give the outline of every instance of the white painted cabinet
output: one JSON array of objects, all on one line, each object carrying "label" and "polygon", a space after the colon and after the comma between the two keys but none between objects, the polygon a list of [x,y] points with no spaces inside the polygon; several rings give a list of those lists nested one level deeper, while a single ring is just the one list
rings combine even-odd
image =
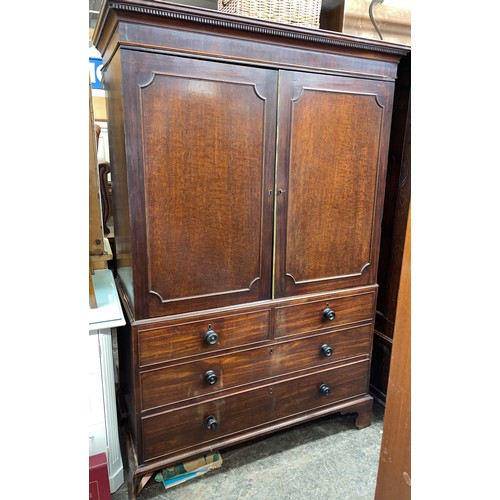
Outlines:
[{"label": "white painted cabinet", "polygon": [[124,318],[111,270],[96,270],[92,276],[98,308],[90,309],[89,326],[88,362],[89,386],[89,456],[104,452],[106,453],[111,493],[115,491],[124,483],[123,463],[120,448],[116,402],[112,336],[114,328],[125,324]]}]

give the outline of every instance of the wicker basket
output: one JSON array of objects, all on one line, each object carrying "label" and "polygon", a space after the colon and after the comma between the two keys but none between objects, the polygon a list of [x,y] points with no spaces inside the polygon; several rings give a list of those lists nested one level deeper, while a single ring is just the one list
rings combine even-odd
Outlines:
[{"label": "wicker basket", "polygon": [[318,28],[321,5],[321,0],[218,0],[218,11],[226,13],[240,15],[298,26]]}]

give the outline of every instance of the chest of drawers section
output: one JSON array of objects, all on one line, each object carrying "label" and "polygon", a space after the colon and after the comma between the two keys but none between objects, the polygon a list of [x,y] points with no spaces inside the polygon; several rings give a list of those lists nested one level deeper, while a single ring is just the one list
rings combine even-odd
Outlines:
[{"label": "chest of drawers section", "polygon": [[211,313],[138,325],[132,328],[134,340],[137,344],[137,363],[135,367],[135,400],[138,441],[143,443],[138,454],[144,462],[165,459],[179,460],[186,456],[246,439],[250,435],[257,435],[307,419],[356,398],[368,404],[367,390],[376,286],[360,290],[320,296],[314,298],[276,301],[248,309]]},{"label": "chest of drawers section", "polygon": [[201,401],[148,416],[142,418],[143,459],[147,461],[162,458],[176,461],[196,453],[200,453],[226,446],[251,438],[330,412],[332,406],[345,400],[360,398],[365,394],[368,381],[368,360],[364,359],[306,375],[278,379],[274,382],[250,389],[230,392],[225,396]]}]

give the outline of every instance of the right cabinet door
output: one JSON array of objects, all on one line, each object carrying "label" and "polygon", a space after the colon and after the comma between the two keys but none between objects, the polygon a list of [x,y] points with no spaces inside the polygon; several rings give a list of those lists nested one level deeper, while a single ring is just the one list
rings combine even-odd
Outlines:
[{"label": "right cabinet door", "polygon": [[281,71],[279,89],[275,267],[274,296],[279,297],[338,289],[375,283],[378,260],[378,253],[393,92],[393,82],[284,71]]}]

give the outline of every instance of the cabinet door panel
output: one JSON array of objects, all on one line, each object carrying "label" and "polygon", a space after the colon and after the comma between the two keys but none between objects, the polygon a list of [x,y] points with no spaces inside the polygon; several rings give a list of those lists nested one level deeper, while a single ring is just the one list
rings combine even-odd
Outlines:
[{"label": "cabinet door panel", "polygon": [[389,127],[391,114],[389,97],[392,93],[392,83],[330,76],[283,72],[280,77],[279,143],[277,214],[277,261],[275,295],[282,296],[321,291],[374,283],[376,278],[380,218],[383,199],[383,179],[386,166],[387,146],[384,136]]},{"label": "cabinet door panel", "polygon": [[137,248],[141,271],[134,276],[136,285],[143,288],[136,296],[142,296],[150,317],[270,298],[272,243],[272,196],[268,195],[274,184],[274,166],[277,78],[276,72],[227,64],[141,53],[140,57],[131,56],[134,73],[134,87],[128,90],[133,94],[134,104],[130,118],[130,126],[135,128],[137,170],[131,170],[137,180],[144,183],[144,206],[137,208],[134,224],[136,231],[145,231],[142,247]]}]

